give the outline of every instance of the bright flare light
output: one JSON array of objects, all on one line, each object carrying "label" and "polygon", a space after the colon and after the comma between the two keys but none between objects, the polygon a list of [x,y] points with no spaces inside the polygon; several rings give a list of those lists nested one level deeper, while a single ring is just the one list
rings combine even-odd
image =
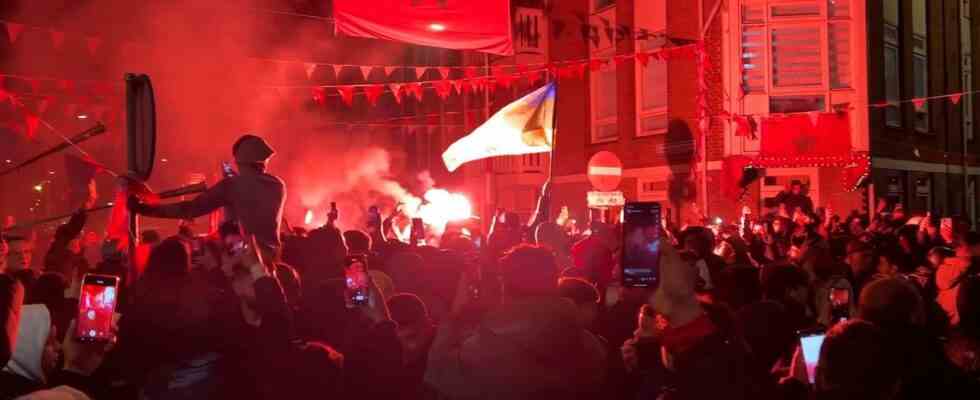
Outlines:
[{"label": "bright flare light", "polygon": [[429,25],[429,29],[432,31],[436,32],[440,32],[445,31],[446,27],[446,26],[440,23],[433,23]]},{"label": "bright flare light", "polygon": [[453,221],[459,221],[472,217],[472,207],[468,199],[460,193],[451,193],[442,189],[430,189],[423,195],[425,202],[418,209],[417,216],[440,233],[444,230],[447,223]]},{"label": "bright flare light", "polygon": [[313,221],[314,215],[313,211],[309,209],[305,212],[304,223],[307,225],[311,225]]}]

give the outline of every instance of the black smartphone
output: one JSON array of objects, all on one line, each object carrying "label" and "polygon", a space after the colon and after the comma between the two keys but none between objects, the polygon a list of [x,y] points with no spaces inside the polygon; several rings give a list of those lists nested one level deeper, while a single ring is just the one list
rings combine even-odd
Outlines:
[{"label": "black smartphone", "polygon": [[820,354],[825,337],[825,333],[820,329],[815,331],[802,331],[798,333],[802,355],[805,363],[808,379],[811,384],[815,383],[815,378],[816,368],[819,362]]},{"label": "black smartphone", "polygon": [[624,206],[623,247],[621,263],[622,273],[622,282],[624,287],[654,287],[658,285],[661,253],[660,248],[662,242],[661,207],[659,203],[653,202],[627,202]]},{"label": "black smartphone", "polygon": [[345,293],[346,305],[350,308],[367,305],[369,302],[369,276],[367,270],[368,266],[366,254],[352,254],[345,258],[345,271],[346,289]]},{"label": "black smartphone", "polygon": [[75,335],[79,340],[89,342],[110,342],[113,336],[112,327],[112,321],[117,303],[118,296],[119,278],[111,275],[86,274],[83,278],[82,286],[78,304]]},{"label": "black smartphone", "polygon": [[425,245],[425,229],[424,222],[422,218],[413,218],[411,228],[411,236],[410,240],[413,245]]}]

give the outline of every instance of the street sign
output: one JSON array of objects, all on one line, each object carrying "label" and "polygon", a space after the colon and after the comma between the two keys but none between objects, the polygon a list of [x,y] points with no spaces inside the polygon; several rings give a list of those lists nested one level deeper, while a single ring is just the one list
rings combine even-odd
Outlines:
[{"label": "street sign", "polygon": [[588,164],[588,171],[587,175],[594,188],[598,190],[607,192],[615,190],[618,188],[622,178],[623,165],[619,158],[613,153],[608,151],[600,151],[591,157]]},{"label": "street sign", "polygon": [[624,206],[625,202],[625,197],[621,191],[606,192],[594,191],[587,192],[587,199],[588,207],[598,208]]}]

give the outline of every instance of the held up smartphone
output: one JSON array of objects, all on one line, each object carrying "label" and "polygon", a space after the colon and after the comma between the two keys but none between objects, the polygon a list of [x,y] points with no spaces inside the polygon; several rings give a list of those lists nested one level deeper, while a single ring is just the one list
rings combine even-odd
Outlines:
[{"label": "held up smartphone", "polygon": [[220,164],[222,164],[222,173],[225,178],[230,178],[235,176],[236,174],[232,167],[231,163],[227,162],[228,161],[224,161]]},{"label": "held up smartphone", "polygon": [[79,301],[75,335],[80,341],[93,342],[109,342],[113,335],[111,328],[112,321],[117,302],[118,294],[119,278],[115,276],[105,275],[86,274],[83,279]]},{"label": "held up smartphone", "polygon": [[425,230],[424,221],[420,218],[413,218],[411,228],[411,241],[412,245],[424,245],[425,237]]},{"label": "held up smartphone", "polygon": [[811,384],[815,383],[816,367],[819,361],[820,353],[825,336],[825,332],[821,331],[808,331],[799,333],[801,350],[807,373],[808,379]]},{"label": "held up smartphone", "polygon": [[367,272],[367,257],[363,254],[354,254],[347,257],[345,261],[345,275],[346,287],[345,294],[346,304],[348,308],[352,308],[369,304],[369,276]]},{"label": "held up smartphone", "polygon": [[659,203],[653,202],[627,202],[624,207],[623,248],[621,264],[623,287],[654,287],[658,285],[660,268],[660,247],[662,242],[661,221],[661,207]]}]

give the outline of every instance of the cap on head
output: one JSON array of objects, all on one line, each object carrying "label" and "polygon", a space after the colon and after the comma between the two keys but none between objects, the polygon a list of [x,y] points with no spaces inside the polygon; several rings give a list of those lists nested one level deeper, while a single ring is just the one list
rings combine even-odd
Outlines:
[{"label": "cap on head", "polygon": [[237,140],[233,146],[232,150],[235,161],[241,164],[264,163],[275,154],[275,150],[261,137],[249,134],[246,134]]}]

